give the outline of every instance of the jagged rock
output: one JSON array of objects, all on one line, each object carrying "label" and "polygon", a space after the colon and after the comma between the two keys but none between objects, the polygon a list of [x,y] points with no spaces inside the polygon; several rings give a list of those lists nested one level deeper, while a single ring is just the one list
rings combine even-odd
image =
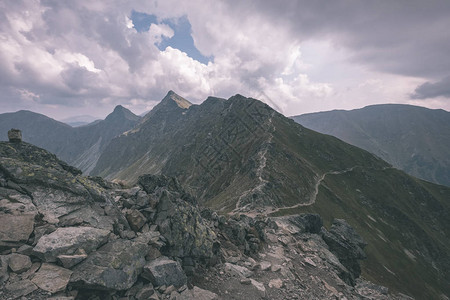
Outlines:
[{"label": "jagged rock", "polygon": [[54,293],[65,290],[71,276],[72,271],[58,266],[53,264],[44,263],[39,270],[35,275],[32,280],[33,283],[37,285],[41,289],[47,291],[53,294]]},{"label": "jagged rock", "polygon": [[14,253],[9,255],[9,267],[13,272],[18,273],[22,273],[28,270],[32,265],[30,257],[20,254]]},{"label": "jagged rock", "polygon": [[202,289],[196,286],[194,286],[194,288],[190,290],[188,289],[184,290],[178,297],[177,295],[177,300],[214,300],[218,299],[218,295],[214,293],[207,290]]},{"label": "jagged rock", "polygon": [[22,297],[27,295],[38,289],[38,287],[31,281],[27,279],[19,281],[6,285],[5,287],[6,291],[10,293],[16,298]]},{"label": "jagged rock", "polygon": [[232,273],[239,275],[237,276],[245,277],[249,277],[253,275],[253,272],[246,268],[241,266],[229,263],[225,263],[225,270]]},{"label": "jagged rock", "polygon": [[79,249],[83,249],[87,254],[96,249],[107,241],[109,233],[109,231],[90,227],[65,227],[63,228],[59,228],[53,232],[40,238],[36,246],[34,247],[33,252],[36,256],[47,262],[56,262],[58,255],[73,255]]},{"label": "jagged rock", "polygon": [[135,209],[130,209],[126,214],[126,218],[131,228],[136,232],[140,230],[147,221],[147,220],[143,214],[137,210]]},{"label": "jagged rock", "polygon": [[71,283],[75,286],[79,286],[85,288],[94,288],[118,290],[126,290],[133,286],[145,263],[145,256],[148,249],[148,240],[137,238],[133,240],[125,240],[121,239],[115,240],[104,245],[95,252],[90,254],[85,260],[73,268],[73,274],[71,278]]},{"label": "jagged rock", "polygon": [[217,257],[218,247],[215,234],[204,222],[197,207],[192,204],[196,202],[192,197],[184,191],[175,179],[164,176],[145,175],[140,177],[139,182],[147,193],[151,196],[159,199],[157,207],[157,216],[155,222],[159,227],[159,231],[167,241],[166,246],[161,249],[162,253],[168,256],[183,258],[184,257],[191,257],[202,262],[209,262]]},{"label": "jagged rock", "polygon": [[358,260],[366,258],[363,248],[367,245],[365,242],[345,220],[335,219],[332,224],[330,231],[322,230],[322,235],[323,239],[327,244],[331,252],[332,252],[337,256],[339,260],[350,272],[352,276],[348,283],[354,286],[355,282],[354,279],[358,277],[361,273],[361,269]]},{"label": "jagged rock", "polygon": [[168,286],[172,285],[176,287],[180,287],[185,284],[187,279],[185,274],[182,269],[180,264],[178,262],[171,260],[166,257],[162,257],[150,262],[144,266],[143,275],[141,276],[151,281],[152,284],[156,286],[160,286],[164,285]]},{"label": "jagged rock", "polygon": [[291,223],[299,228],[300,232],[307,233],[320,233],[321,229],[323,225],[323,221],[319,214],[301,214],[299,215],[290,216],[286,219]]}]

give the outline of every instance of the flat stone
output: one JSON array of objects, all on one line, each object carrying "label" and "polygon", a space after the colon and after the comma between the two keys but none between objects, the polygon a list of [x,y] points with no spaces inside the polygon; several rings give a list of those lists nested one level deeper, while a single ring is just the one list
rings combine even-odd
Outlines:
[{"label": "flat stone", "polygon": [[17,253],[29,256],[32,254],[33,247],[29,245],[25,244],[21,246],[17,251]]},{"label": "flat stone", "polygon": [[73,271],[58,266],[53,264],[43,263],[41,267],[34,277],[33,276],[32,282],[38,286],[41,290],[47,291],[53,294],[54,293],[65,290]]},{"label": "flat stone", "polygon": [[236,274],[242,277],[249,277],[253,275],[253,272],[246,268],[241,266],[229,263],[225,263],[225,270],[232,273]]},{"label": "flat stone", "polygon": [[116,290],[126,290],[132,287],[146,262],[145,258],[148,248],[148,239],[141,240],[137,238],[133,240],[118,239],[106,244],[90,255],[83,261],[73,268],[73,274],[71,278],[71,282],[74,286],[78,286],[84,288],[109,289]]},{"label": "flat stone", "polygon": [[178,288],[186,284],[187,280],[186,276],[182,269],[180,264],[176,261],[171,260],[166,257],[162,257],[150,262],[144,266],[142,277],[148,279],[152,284],[156,286],[160,286],[164,285],[168,286],[172,285]]},{"label": "flat stone", "polygon": [[34,222],[35,214],[25,214],[19,215],[1,214],[0,212],[0,245],[18,244],[20,242],[26,242],[33,231],[34,227]]},{"label": "flat stone", "polygon": [[12,294],[17,298],[25,296],[29,294],[38,289],[38,288],[34,283],[29,280],[25,279],[8,285],[5,287],[6,291],[7,291]]},{"label": "flat stone", "polygon": [[210,291],[202,289],[198,287],[194,286],[194,288],[190,290],[188,289],[184,290],[178,297],[177,295],[177,300],[216,300],[218,299],[218,295]]},{"label": "flat stone", "polygon": [[34,247],[33,252],[36,256],[47,262],[56,262],[58,255],[73,255],[79,249],[83,249],[87,254],[96,249],[107,241],[109,233],[109,231],[90,227],[65,227],[63,228],[59,228],[53,232],[40,238],[36,246]]},{"label": "flat stone", "polygon": [[20,254],[14,253],[9,256],[9,267],[13,272],[18,273],[22,273],[28,270],[32,265],[30,257]]}]

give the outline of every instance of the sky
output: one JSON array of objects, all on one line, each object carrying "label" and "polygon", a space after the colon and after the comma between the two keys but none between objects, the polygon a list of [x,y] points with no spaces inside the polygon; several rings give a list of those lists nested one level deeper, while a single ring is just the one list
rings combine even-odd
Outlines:
[{"label": "sky", "polygon": [[287,116],[336,109],[352,109],[374,104],[401,103],[450,110],[450,0],[379,0],[375,1],[355,0],[286,0],[282,1],[262,0],[247,1],[229,0],[152,1],[32,0],[2,0],[0,4],[0,113],[26,109],[45,114],[58,120],[81,115],[103,118],[119,104],[138,114],[148,111],[171,90],[194,103],[200,103],[210,96],[228,98],[236,94],[260,99]]}]

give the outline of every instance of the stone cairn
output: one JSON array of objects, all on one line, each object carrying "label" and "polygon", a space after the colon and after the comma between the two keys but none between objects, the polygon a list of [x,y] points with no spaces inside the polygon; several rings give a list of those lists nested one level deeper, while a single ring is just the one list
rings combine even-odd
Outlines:
[{"label": "stone cairn", "polygon": [[21,130],[12,128],[14,129],[9,130],[8,133],[9,142],[14,143],[18,143],[22,142],[22,135]]}]

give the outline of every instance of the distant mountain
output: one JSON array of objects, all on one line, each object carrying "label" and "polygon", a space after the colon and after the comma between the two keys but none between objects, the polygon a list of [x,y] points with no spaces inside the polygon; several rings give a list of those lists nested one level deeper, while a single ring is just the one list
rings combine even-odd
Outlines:
[{"label": "distant mountain", "polygon": [[433,182],[450,186],[450,112],[442,110],[435,110],[409,105],[387,104],[369,106],[364,108],[349,111],[339,110],[307,114],[291,117],[297,122],[306,127],[322,133],[333,135],[344,141],[373,153],[390,163],[395,167],[401,169],[414,176]]},{"label": "distant mountain", "polygon": [[369,259],[363,264],[363,277],[421,299],[437,298],[450,293],[450,274],[450,188],[422,181],[393,168],[387,163],[366,151],[350,145],[334,137],[312,131],[278,113],[265,104],[257,100],[237,95],[227,100],[210,97],[200,105],[194,105],[170,91],[165,98],[133,129],[115,138],[105,147],[92,174],[134,183],[141,174],[162,174],[176,177],[185,189],[199,199],[200,203],[225,213],[278,216],[303,212],[318,212],[323,216],[325,225],[329,227],[334,218],[346,219],[363,237],[368,243],[366,250]]},{"label": "distant mountain", "polygon": [[16,128],[22,130],[23,140],[43,148],[55,154],[61,159],[81,169],[83,172],[88,173],[93,169],[102,151],[110,141],[114,137],[132,128],[138,123],[141,118],[135,115],[127,109],[119,105],[114,110],[105,120],[94,122],[84,126],[74,128],[64,123],[54,120],[43,115],[28,111],[20,111],[13,113],[0,114],[0,140],[7,140],[7,131],[12,128]]},{"label": "distant mountain", "polygon": [[73,127],[77,127],[89,124],[95,121],[98,121],[98,119],[92,116],[86,115],[79,115],[81,116],[77,116],[71,117],[61,120],[61,122],[65,123]]}]

